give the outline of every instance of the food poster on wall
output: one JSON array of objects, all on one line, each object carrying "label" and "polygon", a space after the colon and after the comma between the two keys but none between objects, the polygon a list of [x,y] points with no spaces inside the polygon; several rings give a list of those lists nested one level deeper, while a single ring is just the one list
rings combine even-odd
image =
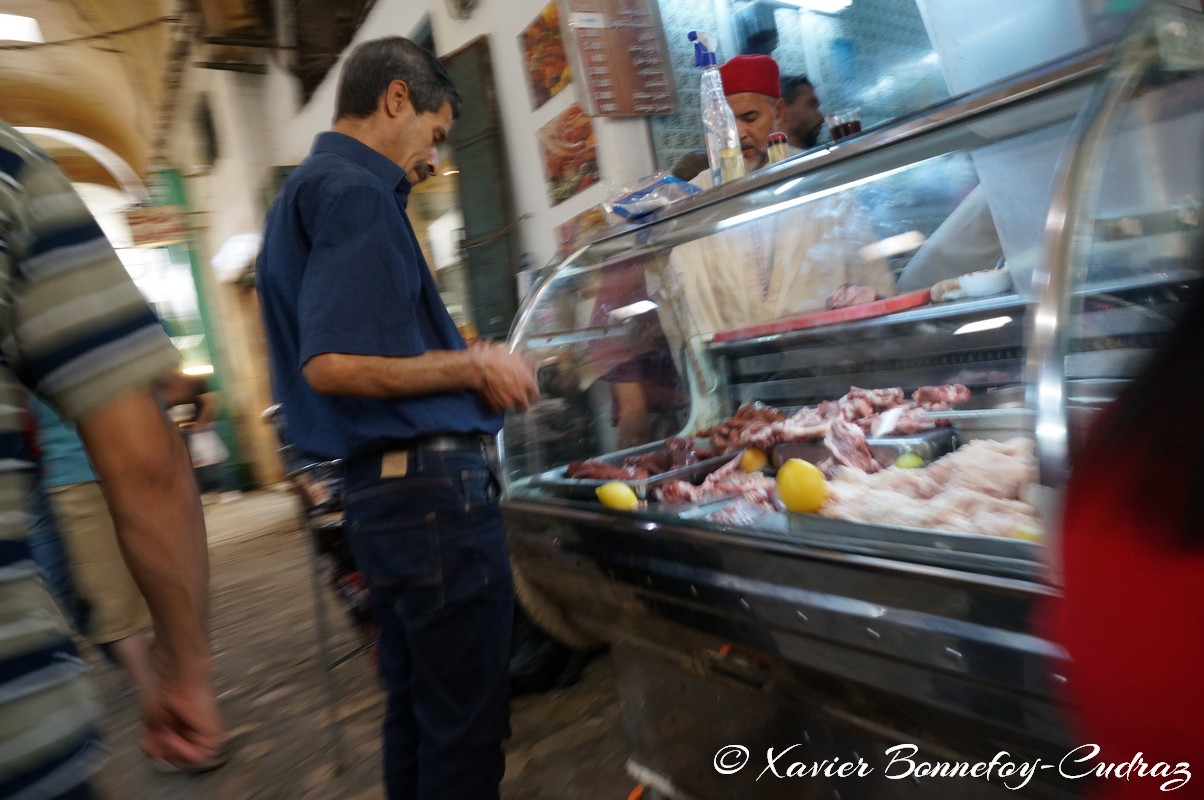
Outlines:
[{"label": "food poster on wall", "polygon": [[609,224],[606,212],[602,205],[598,204],[577,215],[556,227],[555,231],[556,235],[558,252],[566,257],[589,241],[597,234],[607,228]]},{"label": "food poster on wall", "polygon": [[591,118],[575,103],[539,129],[539,139],[551,203],[555,206],[597,182],[599,178],[596,153],[596,143]]},{"label": "food poster on wall", "polygon": [[561,32],[557,4],[554,0],[544,8],[540,14],[518,37],[533,110],[540,108],[552,97],[569,85],[572,76]]}]

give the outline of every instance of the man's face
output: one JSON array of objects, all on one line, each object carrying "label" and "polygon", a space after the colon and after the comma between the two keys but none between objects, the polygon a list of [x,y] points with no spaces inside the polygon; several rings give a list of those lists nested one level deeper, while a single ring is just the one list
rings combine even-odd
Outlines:
[{"label": "man's face", "polygon": [[450,103],[445,103],[439,110],[414,114],[411,106],[408,112],[399,117],[398,121],[394,161],[405,170],[412,183],[417,182],[411,179],[417,177],[425,178],[430,173],[431,151],[445,140],[452,124],[453,116]]},{"label": "man's face", "polygon": [[746,171],[752,171],[764,165],[768,159],[768,135],[778,129],[782,104],[780,99],[754,92],[742,92],[728,95],[726,99],[736,119]]},{"label": "man's face", "polygon": [[823,131],[824,117],[813,87],[803,84],[797,88],[793,101],[784,105],[784,125],[792,144],[807,149],[814,146],[818,141]]},{"label": "man's face", "polygon": [[439,161],[437,147],[431,147],[428,152],[426,157],[406,172],[407,179],[411,185],[417,185],[429,177],[437,170]]}]

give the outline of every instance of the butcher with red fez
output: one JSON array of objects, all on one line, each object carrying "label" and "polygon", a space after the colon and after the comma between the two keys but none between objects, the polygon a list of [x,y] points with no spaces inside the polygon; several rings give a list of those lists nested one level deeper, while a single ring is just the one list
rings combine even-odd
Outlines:
[{"label": "butcher with red fez", "polygon": [[[853,193],[841,191],[676,247],[658,274],[648,276],[651,293],[660,306],[661,321],[675,353],[687,339],[779,319],[823,307],[828,297],[845,283],[864,288],[878,298],[894,295],[894,281],[883,257],[871,246],[879,239]],[[747,172],[768,164],[768,136],[781,127],[783,110],[778,64],[765,55],[738,55],[719,67],[725,93],[737,122]],[[711,173],[706,169],[690,182],[704,188],[711,188]]]},{"label": "butcher with red fez", "polygon": [[[768,163],[768,138],[771,133],[782,129],[784,114],[784,103],[781,97],[779,66],[774,59],[765,55],[736,55],[719,68],[727,101],[735,116],[746,173],[759,169]],[[711,188],[711,175],[704,162],[699,166],[702,171],[690,182],[703,188]],[[792,154],[800,151],[790,148]]]}]

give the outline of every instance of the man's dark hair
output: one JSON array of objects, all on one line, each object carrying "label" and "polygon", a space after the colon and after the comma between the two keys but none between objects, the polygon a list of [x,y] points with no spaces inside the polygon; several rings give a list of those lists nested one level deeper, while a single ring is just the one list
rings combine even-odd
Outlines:
[{"label": "man's dark hair", "polygon": [[449,74],[432,53],[404,37],[385,37],[363,42],[352,50],[342,69],[337,90],[335,120],[346,118],[365,118],[375,113],[382,95],[393,80],[402,80],[409,86],[411,103],[417,113],[438,111],[445,103],[450,103],[453,119],[458,118],[462,99]]},{"label": "man's dark hair", "polygon": [[782,76],[781,81],[781,90],[782,98],[787,104],[792,103],[801,87],[805,86],[810,87],[814,92],[814,87],[812,83],[806,75],[796,75],[792,76]]}]

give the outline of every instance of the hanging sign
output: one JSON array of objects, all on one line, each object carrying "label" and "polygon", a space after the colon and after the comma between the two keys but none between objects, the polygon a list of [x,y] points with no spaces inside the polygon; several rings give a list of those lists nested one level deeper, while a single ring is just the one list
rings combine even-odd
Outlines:
[{"label": "hanging sign", "polygon": [[188,230],[181,207],[173,205],[154,205],[152,206],[133,206],[126,210],[126,217],[131,233],[133,246],[138,247],[159,246],[186,241],[188,237]]},{"label": "hanging sign", "polygon": [[581,91],[590,116],[645,116],[671,114],[676,110],[675,86],[663,29],[655,0],[563,0],[567,10],[563,17],[566,21],[575,56],[575,74],[582,78]]}]

